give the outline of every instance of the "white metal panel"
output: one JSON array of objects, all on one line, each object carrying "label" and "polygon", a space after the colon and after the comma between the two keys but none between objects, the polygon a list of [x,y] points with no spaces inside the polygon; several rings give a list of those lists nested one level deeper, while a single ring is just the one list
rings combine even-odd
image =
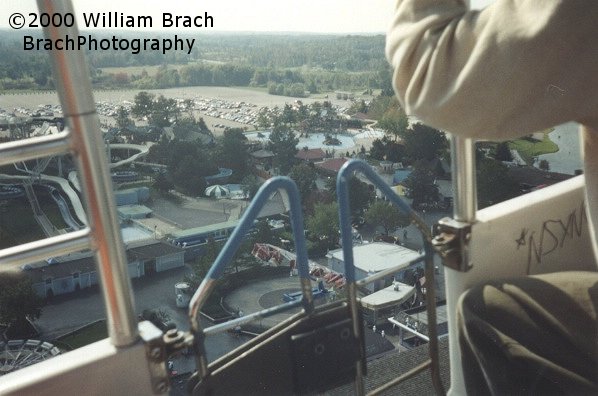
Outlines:
[{"label": "white metal panel", "polygon": [[153,395],[144,345],[141,341],[129,347],[117,348],[111,344],[109,339],[103,340],[0,377],[0,395],[65,396],[94,395],[145,395]]},{"label": "white metal panel", "polygon": [[[477,223],[472,227],[471,252],[472,269],[464,273],[445,268],[450,342],[451,367],[460,369],[461,365],[457,334],[455,309],[457,300],[464,290],[483,281],[502,277],[519,276],[568,270],[597,270],[590,242],[587,218],[584,203],[584,179],[582,175],[574,178],[481,210],[477,213]],[[461,370],[454,368],[451,372],[451,394],[459,395],[465,394]]]}]

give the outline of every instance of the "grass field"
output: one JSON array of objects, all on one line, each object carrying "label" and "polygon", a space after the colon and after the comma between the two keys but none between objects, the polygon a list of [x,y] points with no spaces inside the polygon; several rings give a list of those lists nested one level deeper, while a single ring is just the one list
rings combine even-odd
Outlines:
[{"label": "grass field", "polygon": [[58,338],[57,341],[67,345],[73,349],[79,348],[108,337],[108,334],[105,320],[101,320],[79,330],[69,335]]},{"label": "grass field", "polygon": [[7,200],[6,203],[0,205],[0,248],[4,248],[44,238],[45,235],[33,217],[33,213],[29,204],[25,202],[17,200]]},{"label": "grass field", "polygon": [[538,141],[530,139],[523,138],[515,140],[509,143],[509,148],[517,150],[523,159],[529,164],[533,164],[533,158],[539,155],[557,152],[559,148],[556,144],[549,139],[548,134],[552,130],[546,130],[542,141]]}]

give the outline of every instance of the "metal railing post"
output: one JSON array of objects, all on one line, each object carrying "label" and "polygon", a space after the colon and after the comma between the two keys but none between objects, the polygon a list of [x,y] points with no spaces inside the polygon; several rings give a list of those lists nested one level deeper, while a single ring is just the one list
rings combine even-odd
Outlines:
[{"label": "metal railing post", "polygon": [[475,222],[477,206],[476,170],[475,143],[473,139],[460,137],[451,135],[451,157],[452,183],[454,192],[453,205],[453,216],[456,221],[472,223]]},{"label": "metal railing post", "polygon": [[[126,346],[135,342],[138,338],[137,324],[127,265],[125,250],[122,242],[110,175],[97,113],[95,107],[88,67],[83,50],[54,50],[50,52],[56,85],[65,118],[71,129],[71,146],[81,175],[82,185],[88,213],[91,232],[92,246],[96,251],[96,256],[107,313],[108,329],[112,343],[116,346]],[[40,13],[58,13],[64,15],[69,12],[75,15],[71,1],[67,0],[37,0]],[[58,28],[51,26],[44,28],[45,38],[55,39],[67,36],[77,39],[78,29],[76,23],[71,27],[62,26]]]}]

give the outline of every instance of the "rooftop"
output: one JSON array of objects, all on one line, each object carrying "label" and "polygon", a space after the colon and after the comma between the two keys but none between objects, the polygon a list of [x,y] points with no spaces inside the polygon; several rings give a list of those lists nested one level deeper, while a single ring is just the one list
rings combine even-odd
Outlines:
[{"label": "rooftop", "polygon": [[[353,247],[354,262],[356,267],[365,272],[374,273],[382,271],[404,263],[405,267],[421,256],[418,252],[398,245],[380,242],[374,242],[367,244],[357,245]],[[328,252],[327,257],[332,257],[340,261],[344,261],[342,248]]]},{"label": "rooftop", "polygon": [[[428,359],[428,344],[423,345],[407,351],[396,350],[386,354],[379,358],[368,362],[367,375],[365,378],[365,392],[370,392],[405,373]],[[402,383],[382,393],[384,395],[431,395],[435,394],[432,384],[430,374],[430,369],[423,371]],[[449,389],[450,383],[450,378],[448,344],[448,337],[439,339],[439,353],[440,373],[445,391]],[[355,394],[353,384],[348,384],[326,392],[326,395],[330,396]]]},{"label": "rooftop", "polygon": [[240,220],[230,220],[230,221],[213,224],[200,227],[196,227],[184,230],[172,232],[172,236],[175,238],[179,238],[201,234],[210,233],[224,229],[229,229],[233,228],[237,226]]},{"label": "rooftop", "polygon": [[120,217],[125,219],[136,218],[140,218],[147,217],[152,214],[152,210],[144,205],[123,205],[117,207],[117,211]]},{"label": "rooftop", "polygon": [[[415,293],[415,287],[399,282],[395,282],[394,284],[364,297],[360,300],[362,305],[366,308],[373,309],[382,309],[391,306],[397,305],[409,298]],[[398,290],[394,290],[396,285],[398,285]]]},{"label": "rooftop", "polygon": [[335,173],[339,172],[341,168],[347,160],[346,158],[332,158],[334,159],[329,159],[322,162],[316,163],[315,166],[323,170],[330,171]]},{"label": "rooftop", "polygon": [[181,252],[183,251],[183,249],[167,243],[160,241],[156,241],[154,240],[149,243],[144,243],[143,245],[139,245],[135,246],[132,244],[129,245],[127,250],[128,256],[132,256],[139,259],[152,258],[159,257]]},{"label": "rooftop", "polygon": [[[34,263],[28,267],[29,269],[25,271],[30,277],[34,283],[43,281],[48,278],[58,278],[67,277],[77,272],[82,273],[86,273],[96,271],[96,267],[94,258],[91,252],[85,252],[54,258],[52,265],[45,262]],[[152,240],[148,243],[147,241],[130,244],[127,249],[127,260],[131,262],[137,259],[161,257],[167,255],[183,251],[182,249],[161,241]]]},{"label": "rooftop", "polygon": [[307,160],[305,161],[314,160],[320,160],[324,158],[326,156],[324,151],[320,148],[314,148],[316,149],[311,149],[305,150],[303,149],[299,150],[295,157],[301,160]]}]

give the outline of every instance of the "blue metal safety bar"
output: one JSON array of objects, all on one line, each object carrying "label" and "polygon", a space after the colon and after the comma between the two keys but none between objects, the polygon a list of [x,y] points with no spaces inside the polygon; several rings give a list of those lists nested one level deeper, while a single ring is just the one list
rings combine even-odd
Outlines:
[{"label": "blue metal safety bar", "polygon": [[[233,232],[190,301],[189,316],[196,343],[203,339],[205,335],[212,334],[229,329],[256,319],[270,316],[287,310],[302,304],[306,313],[313,311],[313,300],[304,230],[302,211],[299,192],[295,183],[287,177],[273,177],[263,184],[248,207],[239,224]],[[291,223],[295,240],[296,260],[303,296],[300,302],[293,302],[266,309],[250,315],[202,330],[199,321],[199,312],[215,286],[217,280],[221,278],[226,266],[230,263],[247,233],[251,230],[260,211],[272,194],[280,190],[285,190],[289,198]],[[207,361],[202,347],[198,350],[197,363],[199,372],[202,377],[208,375]]]},{"label": "blue metal safety bar", "polygon": [[[355,277],[355,271],[353,251],[351,216],[349,197],[349,181],[355,172],[360,172],[381,191],[388,200],[402,211],[407,214],[423,235],[424,243],[424,255],[426,284],[431,285],[427,289],[427,307],[429,326],[429,351],[431,359],[428,364],[422,365],[421,369],[431,368],[432,380],[437,393],[444,394],[444,390],[439,375],[435,290],[433,257],[435,252],[432,243],[432,236],[430,230],[426,224],[409,205],[405,202],[391,189],[389,185],[380,178],[368,164],[360,160],[351,160],[344,164],[337,176],[337,191],[339,206],[339,219],[344,263],[352,315],[356,318],[359,307],[357,303],[357,283]],[[384,386],[384,389],[379,389],[380,392],[389,388],[400,381],[396,380]],[[356,334],[361,330],[355,327]]]}]

